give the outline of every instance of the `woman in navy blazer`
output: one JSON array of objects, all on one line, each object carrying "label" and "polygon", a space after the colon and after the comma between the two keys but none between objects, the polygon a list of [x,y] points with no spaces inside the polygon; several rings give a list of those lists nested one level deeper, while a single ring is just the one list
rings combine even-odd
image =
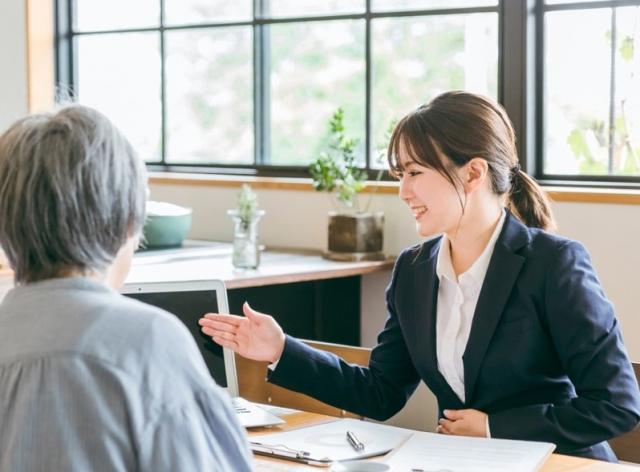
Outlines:
[{"label": "woman in navy blazer", "polygon": [[[578,243],[549,233],[555,226],[549,204],[538,184],[519,168],[512,125],[502,107],[483,97],[465,92],[448,92],[408,115],[398,124],[392,136],[388,154],[391,169],[400,180],[400,196],[412,210],[421,236],[443,235],[406,250],[398,257],[386,295],[389,316],[366,368],[348,364],[337,356],[314,349],[285,334],[274,319],[244,306],[245,317],[209,313],[200,321],[204,331],[217,342],[248,358],[272,362],[268,381],[309,395],[340,408],[383,421],[400,410],[422,379],[437,397],[440,411],[439,433],[555,442],[558,452],[612,461],[617,460],[606,440],[635,428],[640,418],[640,394],[610,301],[605,297],[586,250]],[[455,287],[469,272],[483,282],[476,292],[446,292],[444,284]],[[456,317],[465,317],[470,319],[465,332],[463,321],[455,333],[437,327]],[[452,275],[443,283],[442,267],[447,264]]]}]

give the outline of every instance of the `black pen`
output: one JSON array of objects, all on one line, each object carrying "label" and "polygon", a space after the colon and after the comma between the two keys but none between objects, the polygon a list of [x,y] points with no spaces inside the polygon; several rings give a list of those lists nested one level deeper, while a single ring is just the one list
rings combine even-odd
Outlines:
[{"label": "black pen", "polygon": [[362,442],[359,441],[353,432],[347,430],[346,435],[347,440],[352,447],[356,452],[360,452],[364,450],[365,446]]}]

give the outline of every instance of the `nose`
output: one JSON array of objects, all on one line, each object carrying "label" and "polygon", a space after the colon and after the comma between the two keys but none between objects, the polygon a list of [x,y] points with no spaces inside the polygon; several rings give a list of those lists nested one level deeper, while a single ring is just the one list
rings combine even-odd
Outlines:
[{"label": "nose", "polygon": [[399,198],[408,204],[410,201],[413,195],[409,182],[404,174],[399,181]]}]

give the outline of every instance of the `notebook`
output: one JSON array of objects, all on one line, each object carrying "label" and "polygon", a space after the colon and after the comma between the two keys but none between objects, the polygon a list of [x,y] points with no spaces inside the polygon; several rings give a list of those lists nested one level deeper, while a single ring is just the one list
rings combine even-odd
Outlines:
[{"label": "notebook", "polygon": [[240,423],[246,427],[267,426],[284,423],[282,419],[262,408],[238,396],[238,382],[233,351],[216,344],[210,337],[201,332],[198,322],[202,315],[208,312],[228,313],[228,304],[226,290],[223,282],[218,280],[189,281],[139,284],[126,284],[122,291],[124,295],[163,309],[173,314],[184,323],[194,338],[209,371],[216,383],[225,389],[231,397]]}]

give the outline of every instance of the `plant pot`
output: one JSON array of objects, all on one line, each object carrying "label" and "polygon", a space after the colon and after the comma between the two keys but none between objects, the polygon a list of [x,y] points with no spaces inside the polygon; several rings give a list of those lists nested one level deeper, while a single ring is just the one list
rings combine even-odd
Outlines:
[{"label": "plant pot", "polygon": [[384,216],[383,212],[371,213],[347,213],[329,212],[328,243],[328,250],[323,256],[329,259],[344,261],[377,260],[385,260],[382,250],[383,246],[383,234]]}]

